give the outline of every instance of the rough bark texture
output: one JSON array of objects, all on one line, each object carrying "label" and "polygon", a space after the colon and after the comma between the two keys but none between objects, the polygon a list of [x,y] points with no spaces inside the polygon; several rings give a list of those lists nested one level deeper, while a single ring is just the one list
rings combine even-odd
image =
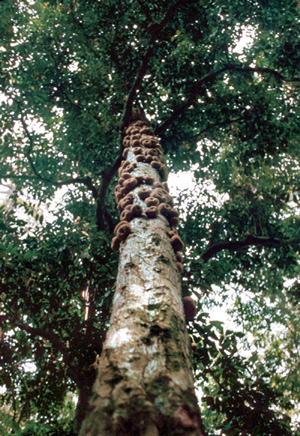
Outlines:
[{"label": "rough bark texture", "polygon": [[[120,177],[119,184],[115,191],[122,222],[116,229],[116,236],[112,243],[113,250],[120,248],[119,267],[110,326],[99,363],[90,412],[81,429],[81,436],[175,436],[183,435],[204,436],[204,432],[194,389],[190,352],[191,347],[187,331],[181,295],[180,271],[182,267],[179,252],[182,248],[181,240],[172,226],[178,224],[178,218],[172,207],[172,200],[167,191],[166,179],[166,172],[159,143],[145,123],[135,118],[127,130],[124,140],[124,161],[119,172]],[[157,156],[153,161],[146,156]]]}]

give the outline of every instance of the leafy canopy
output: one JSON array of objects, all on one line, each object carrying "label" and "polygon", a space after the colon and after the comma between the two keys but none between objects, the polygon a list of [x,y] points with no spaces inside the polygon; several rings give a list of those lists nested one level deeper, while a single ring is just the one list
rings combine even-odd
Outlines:
[{"label": "leafy canopy", "polygon": [[[299,409],[299,259],[300,227],[299,198],[300,182],[299,159],[300,6],[296,0],[215,0],[146,2],[142,0],[80,1],[5,0],[0,3],[1,22],[0,117],[1,132],[0,175],[3,189],[0,226],[1,276],[1,395],[2,433],[39,434],[41,424],[44,434],[69,434],[74,413],[72,395],[93,384],[95,355],[100,354],[107,324],[117,266],[117,255],[110,250],[111,233],[118,216],[112,195],[121,153],[122,128],[129,119],[133,106],[141,106],[161,139],[169,169],[174,173],[189,171],[193,181],[191,188],[174,192],[182,216],[180,233],[187,246],[182,292],[198,297],[198,319],[188,327],[198,350],[194,354],[195,374],[202,393],[202,411],[207,430],[214,435],[296,435]],[[232,329],[209,317],[208,313],[220,304],[228,308]],[[65,194],[50,215],[45,212],[59,192]],[[250,42],[240,51],[235,47],[244,34],[251,35]]]}]

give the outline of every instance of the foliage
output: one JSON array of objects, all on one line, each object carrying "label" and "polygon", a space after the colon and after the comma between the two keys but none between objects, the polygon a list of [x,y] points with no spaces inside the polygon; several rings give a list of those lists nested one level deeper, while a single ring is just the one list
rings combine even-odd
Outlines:
[{"label": "foliage", "polygon": [[[299,36],[300,6],[296,0],[215,0],[146,2],[142,0],[102,0],[81,2],[77,0],[5,0],[0,2],[1,21],[0,102],[1,147],[0,152],[0,177],[7,193],[1,205],[0,362],[2,431],[18,434],[70,434],[75,411],[70,405],[70,395],[91,388],[94,378],[94,361],[101,350],[109,317],[117,266],[117,255],[109,250],[112,231],[118,215],[112,195],[120,158],[121,128],[128,120],[133,106],[142,106],[161,139],[169,169],[174,173],[189,171],[184,177],[192,177],[191,188],[177,192],[175,200],[181,210],[180,233],[187,246],[183,279],[183,292],[198,297],[199,316],[188,328],[197,347],[194,357],[196,379],[202,393],[202,411],[207,431],[212,435],[296,435],[299,430],[299,296],[299,193],[300,185]],[[227,308],[230,330],[207,316],[219,305]],[[252,37],[241,53],[235,45],[247,32]]]}]

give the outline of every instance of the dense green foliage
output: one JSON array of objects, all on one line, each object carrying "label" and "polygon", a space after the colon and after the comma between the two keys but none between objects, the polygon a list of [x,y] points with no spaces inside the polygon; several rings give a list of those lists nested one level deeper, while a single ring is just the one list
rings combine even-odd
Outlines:
[{"label": "dense green foliage", "polygon": [[[121,126],[126,125],[133,106],[142,106],[161,140],[170,172],[193,178],[191,188],[176,191],[176,201],[182,217],[179,231],[187,246],[184,262],[183,293],[197,296],[199,313],[195,322],[189,325],[192,341],[198,344],[194,359],[196,379],[200,390],[202,415],[209,435],[292,436],[300,431],[299,303],[300,296],[299,263],[300,235],[300,108],[300,7],[296,0],[200,0],[196,1],[94,0],[5,0],[0,2],[0,106],[1,145],[0,152],[0,177],[5,195],[1,196],[0,238],[0,338],[1,434],[13,432],[18,435],[70,435],[75,414],[74,395],[91,388],[94,378],[94,362],[101,349],[107,325],[117,267],[117,255],[110,250],[111,231],[118,218],[112,193],[120,160]],[[218,306],[227,307],[230,329],[209,315]],[[234,48],[245,33],[252,35],[242,52]],[[54,208],[52,201],[59,192],[62,196]]]}]

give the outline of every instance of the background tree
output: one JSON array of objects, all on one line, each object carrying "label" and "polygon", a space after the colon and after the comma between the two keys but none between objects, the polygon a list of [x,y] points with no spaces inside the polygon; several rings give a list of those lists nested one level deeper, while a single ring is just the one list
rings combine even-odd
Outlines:
[{"label": "background tree", "polygon": [[[195,375],[201,391],[202,414],[207,433],[214,435],[297,435],[299,407],[299,211],[299,4],[295,0],[235,1],[215,0],[146,2],[142,1],[5,1],[0,2],[1,66],[1,180],[9,186],[9,194],[1,207],[1,374],[1,432],[25,434],[71,434],[73,418],[77,429],[86,413],[88,399],[95,376],[94,362],[101,349],[108,323],[117,267],[117,254],[110,249],[113,228],[118,219],[113,193],[121,158],[121,128],[128,123],[134,105],[142,106],[161,142],[170,172],[188,171],[193,181],[192,187],[177,192],[176,202],[182,217],[179,231],[187,247],[184,263],[183,294],[197,296],[198,318],[188,326],[193,340]],[[209,317],[208,311],[219,305],[226,307],[233,323],[231,330]],[[235,50],[237,42],[245,32],[252,35],[251,43],[240,53]],[[58,192],[65,194],[50,216],[45,212]],[[79,398],[75,412],[73,400],[75,391]]]}]

